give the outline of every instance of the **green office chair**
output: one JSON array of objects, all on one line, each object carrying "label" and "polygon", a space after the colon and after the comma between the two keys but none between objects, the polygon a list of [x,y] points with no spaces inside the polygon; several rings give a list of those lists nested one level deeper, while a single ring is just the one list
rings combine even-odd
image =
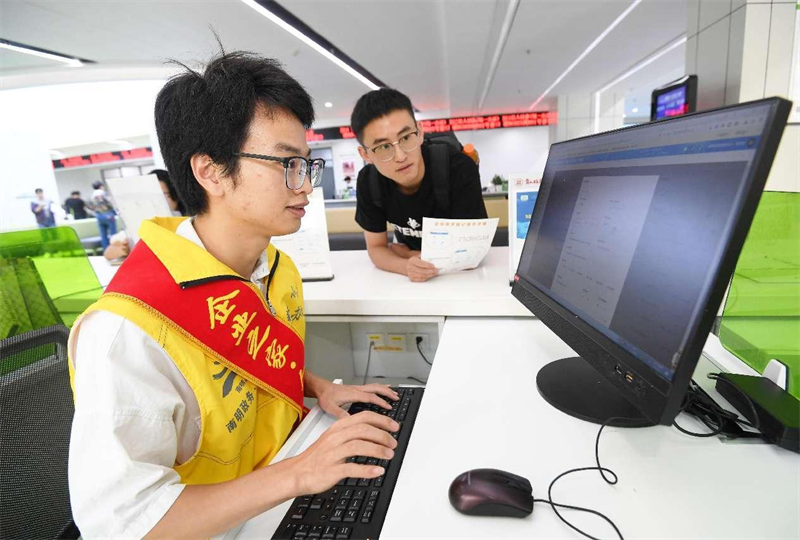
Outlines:
[{"label": "green office chair", "polygon": [[74,410],[67,365],[67,341],[69,333],[66,327],[60,325],[32,331],[0,341],[0,366],[5,365],[9,358],[24,358],[23,367],[0,374],[0,457],[0,540],[24,538],[78,538],[80,533],[73,523],[67,479],[67,466],[70,434]]},{"label": "green office chair", "polygon": [[800,398],[800,275],[800,192],[764,192],[735,269],[719,329],[719,337],[723,346],[761,374],[771,359],[776,359],[788,367],[789,375],[788,392]]},{"label": "green office chair", "polygon": [[[4,261],[9,264],[26,258],[31,260],[62,322],[68,326],[72,325],[77,317],[102,294],[103,289],[96,275],[76,233],[71,227],[56,227],[51,228],[4,233],[0,233],[0,262]],[[41,324],[25,325],[24,320],[18,331],[23,331],[42,326]]]}]

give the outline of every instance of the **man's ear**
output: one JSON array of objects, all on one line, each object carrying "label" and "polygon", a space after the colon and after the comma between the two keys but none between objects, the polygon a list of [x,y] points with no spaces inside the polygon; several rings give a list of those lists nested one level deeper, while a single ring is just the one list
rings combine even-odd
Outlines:
[{"label": "man's ear", "polygon": [[194,176],[197,181],[205,190],[209,197],[219,197],[223,196],[225,192],[224,185],[224,180],[219,167],[208,155],[202,154],[196,154],[191,157],[190,162]]},{"label": "man's ear", "polygon": [[362,146],[358,146],[358,150],[359,154],[365,163],[370,164],[373,162],[369,159],[367,150],[366,148]]}]

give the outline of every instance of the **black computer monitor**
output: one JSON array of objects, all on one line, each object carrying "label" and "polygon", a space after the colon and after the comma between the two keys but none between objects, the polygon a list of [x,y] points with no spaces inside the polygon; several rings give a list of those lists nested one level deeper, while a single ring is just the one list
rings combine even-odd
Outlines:
[{"label": "black computer monitor", "polygon": [[620,418],[610,425],[670,424],[677,414],[748,231],[790,111],[791,102],[772,98],[608,132],[552,145],[511,292],[581,357],[556,360],[542,368],[537,375],[537,389],[550,404],[578,418],[601,423],[612,417]]},{"label": "black computer monitor", "polygon": [[654,90],[651,95],[651,120],[654,120],[687,114],[696,111],[697,85],[698,79],[696,75],[687,75],[675,81],[673,81]]}]

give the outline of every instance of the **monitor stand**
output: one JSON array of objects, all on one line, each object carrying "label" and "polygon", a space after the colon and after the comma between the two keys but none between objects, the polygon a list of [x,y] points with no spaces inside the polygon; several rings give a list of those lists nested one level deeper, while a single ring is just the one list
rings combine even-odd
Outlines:
[{"label": "monitor stand", "polygon": [[580,357],[570,357],[557,360],[546,365],[538,371],[536,383],[539,393],[550,405],[571,416],[593,423],[602,424],[609,418],[618,418],[608,423],[609,426],[628,427],[641,427],[650,426],[654,423],[645,417],[607,380],[588,363]]}]

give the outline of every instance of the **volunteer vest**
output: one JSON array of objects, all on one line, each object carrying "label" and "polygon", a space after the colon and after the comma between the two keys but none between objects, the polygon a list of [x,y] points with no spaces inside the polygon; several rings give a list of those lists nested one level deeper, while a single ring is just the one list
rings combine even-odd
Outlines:
[{"label": "volunteer vest", "polygon": [[73,333],[85,314],[97,310],[115,313],[134,323],[162,347],[179,369],[197,398],[201,419],[201,434],[197,450],[189,460],[174,467],[184,484],[212,484],[237,478],[268,464],[286,440],[302,415],[305,322],[300,275],[290,259],[271,246],[266,250],[271,266],[266,300],[254,285],[211,256],[208,252],[174,232],[183,218],[158,218],[142,224],[139,242],[98,301],[76,322]]}]

